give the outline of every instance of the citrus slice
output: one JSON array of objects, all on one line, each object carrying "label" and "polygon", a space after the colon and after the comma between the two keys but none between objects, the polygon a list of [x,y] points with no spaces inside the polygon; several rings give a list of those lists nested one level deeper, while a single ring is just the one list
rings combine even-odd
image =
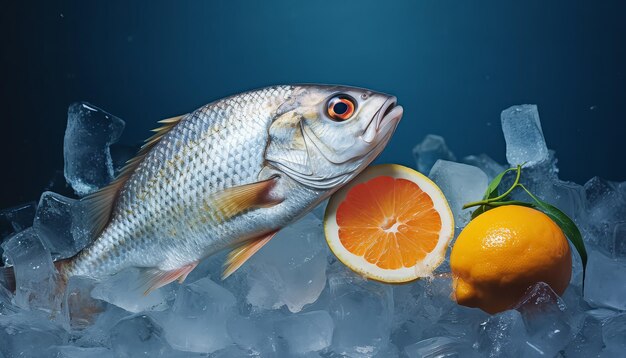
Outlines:
[{"label": "citrus slice", "polygon": [[340,261],[354,271],[369,278],[383,282],[396,283],[406,282],[431,275],[444,259],[446,250],[454,232],[453,216],[446,199],[440,189],[429,179],[420,173],[407,167],[393,164],[385,164],[370,167],[331,197],[325,212],[324,226],[326,239],[330,248]]}]

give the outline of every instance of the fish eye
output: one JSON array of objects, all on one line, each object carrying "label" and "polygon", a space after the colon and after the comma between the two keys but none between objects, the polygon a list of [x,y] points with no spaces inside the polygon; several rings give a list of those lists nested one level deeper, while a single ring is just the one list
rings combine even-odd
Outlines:
[{"label": "fish eye", "polygon": [[345,121],[351,118],[355,111],[356,105],[354,100],[350,97],[346,95],[337,95],[332,98],[328,101],[327,108],[327,112],[329,117],[335,121]]}]

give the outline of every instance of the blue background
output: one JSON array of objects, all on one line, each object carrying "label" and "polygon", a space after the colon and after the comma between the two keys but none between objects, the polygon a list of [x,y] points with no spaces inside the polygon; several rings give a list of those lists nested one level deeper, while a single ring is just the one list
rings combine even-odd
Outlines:
[{"label": "blue background", "polygon": [[557,151],[562,178],[583,182],[596,175],[615,180],[626,180],[624,133],[626,87],[626,1],[469,1],[447,0],[411,1],[293,1],[227,0],[221,1],[67,1],[4,5],[0,14],[2,131],[0,139],[4,168],[0,208],[37,198],[55,172],[63,166],[62,145],[67,106],[73,101],[86,100],[126,120],[127,128],[123,141],[133,143],[146,138],[158,119],[185,113],[220,97],[271,84],[307,82],[349,84],[395,94],[405,109],[404,120],[380,160],[414,166],[411,150],[428,132],[443,135],[457,156],[484,152],[504,163],[504,142],[499,124],[500,110],[515,104],[538,103],[548,145]]}]

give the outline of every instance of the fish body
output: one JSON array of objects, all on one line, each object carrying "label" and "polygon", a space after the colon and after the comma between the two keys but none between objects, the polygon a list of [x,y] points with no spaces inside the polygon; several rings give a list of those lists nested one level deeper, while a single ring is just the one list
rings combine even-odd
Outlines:
[{"label": "fish body", "polygon": [[93,206],[92,215],[99,232],[93,243],[63,265],[61,273],[64,278],[77,275],[101,279],[129,267],[145,268],[146,287],[150,290],[176,280],[183,280],[200,260],[220,250],[234,248],[227,263],[227,274],[231,273],[268,241],[278,230],[301,217],[363,170],[384,148],[402,115],[402,108],[396,105],[395,97],[353,87],[310,85],[289,85],[269,87],[236,95],[210,103],[189,114],[163,121],[164,127],[160,129],[112,185],[86,198],[86,204]]}]

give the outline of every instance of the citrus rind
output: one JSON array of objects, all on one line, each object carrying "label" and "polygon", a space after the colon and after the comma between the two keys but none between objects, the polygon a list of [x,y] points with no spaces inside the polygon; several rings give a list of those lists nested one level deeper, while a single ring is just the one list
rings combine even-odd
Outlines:
[{"label": "citrus rind", "polygon": [[[331,250],[341,262],[355,272],[368,278],[387,283],[401,283],[413,281],[420,278],[431,276],[433,272],[443,261],[449,244],[454,234],[454,221],[452,212],[444,195],[437,185],[424,175],[412,169],[396,164],[383,164],[369,167],[360,174],[352,181],[335,193],[330,199],[326,208],[324,220],[324,229],[327,242]],[[434,249],[412,267],[404,267],[397,269],[385,269],[369,262],[364,257],[356,255],[349,251],[342,245],[338,235],[339,227],[336,221],[337,208],[345,200],[347,195],[354,186],[368,181],[379,176],[389,176],[395,178],[405,179],[415,183],[432,199],[435,209],[439,214],[441,221],[441,228],[437,243]]]}]

